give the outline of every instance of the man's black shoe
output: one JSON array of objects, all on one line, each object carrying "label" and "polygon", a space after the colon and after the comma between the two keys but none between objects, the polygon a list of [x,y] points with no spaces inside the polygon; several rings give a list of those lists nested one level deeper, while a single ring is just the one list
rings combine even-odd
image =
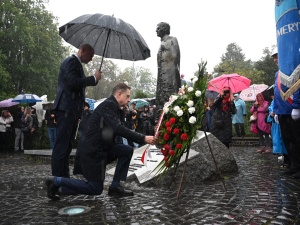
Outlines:
[{"label": "man's black shoe", "polygon": [[117,187],[109,187],[108,195],[113,196],[121,196],[119,197],[128,196],[134,196],[134,193],[132,191],[126,190],[122,187],[121,186]]},{"label": "man's black shoe", "polygon": [[47,195],[49,199],[50,197],[50,199],[55,201],[60,200],[60,198],[57,194],[58,190],[58,188],[54,183],[54,178],[52,175],[51,177],[47,177],[45,180],[45,184],[47,187]]}]

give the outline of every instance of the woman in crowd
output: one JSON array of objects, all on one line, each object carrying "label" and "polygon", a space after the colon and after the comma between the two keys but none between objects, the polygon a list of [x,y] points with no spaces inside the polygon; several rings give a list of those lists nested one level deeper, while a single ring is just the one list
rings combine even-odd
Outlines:
[{"label": "woman in crowd", "polygon": [[10,144],[10,139],[11,141],[10,135],[12,135],[12,130],[11,123],[13,122],[13,118],[8,110],[3,110],[1,114],[0,121],[0,147],[2,151],[8,153]]},{"label": "woman in crowd", "polygon": [[223,92],[222,94],[218,96],[213,104],[210,108],[212,117],[211,118],[210,132],[217,138],[218,138],[228,149],[232,139],[232,115],[236,113],[236,110],[235,105],[233,101],[233,95],[229,87],[224,87]]},{"label": "woman in crowd", "polygon": [[257,117],[256,124],[257,128],[259,137],[260,147],[257,151],[259,153],[265,152],[268,153],[272,152],[270,145],[270,140],[269,136],[271,128],[271,125],[268,123],[266,123],[265,119],[268,115],[268,109],[269,105],[267,101],[265,101],[263,96],[260,92],[256,97],[256,100],[253,105],[251,109],[251,111],[255,116],[255,113]]},{"label": "woman in crowd", "polygon": [[32,114],[31,107],[27,106],[25,109],[24,113],[21,120],[21,129],[24,135],[25,144],[25,148],[28,149],[29,146],[31,141],[31,132],[33,125],[33,117],[30,115]]}]

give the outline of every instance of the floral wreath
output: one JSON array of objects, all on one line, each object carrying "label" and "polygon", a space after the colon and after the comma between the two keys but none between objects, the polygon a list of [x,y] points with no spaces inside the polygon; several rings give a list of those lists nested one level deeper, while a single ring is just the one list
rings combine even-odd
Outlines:
[{"label": "floral wreath", "polygon": [[158,131],[157,139],[157,146],[165,157],[154,170],[162,174],[166,173],[172,166],[177,164],[182,156],[190,147],[197,130],[202,127],[202,119],[205,112],[205,104],[206,100],[205,96],[205,92],[207,88],[207,83],[206,68],[207,62],[202,62],[197,65],[199,66],[198,77],[194,76],[191,80],[193,85],[190,87],[185,84],[180,89],[178,95],[172,95],[169,102],[165,104],[163,111],[163,118]]}]

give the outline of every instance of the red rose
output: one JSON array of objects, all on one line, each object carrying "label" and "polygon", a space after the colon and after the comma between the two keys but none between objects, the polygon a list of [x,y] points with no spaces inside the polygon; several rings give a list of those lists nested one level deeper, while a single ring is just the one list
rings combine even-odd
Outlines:
[{"label": "red rose", "polygon": [[168,120],[165,124],[166,127],[170,127],[171,125],[171,124]]},{"label": "red rose", "polygon": [[175,153],[174,150],[169,150],[168,154],[169,152],[169,155],[174,156]]},{"label": "red rose", "polygon": [[183,133],[180,138],[184,141],[188,139],[188,135],[185,133]]},{"label": "red rose", "polygon": [[175,148],[177,149],[181,149],[182,148],[182,144],[178,143],[178,145],[177,143]]},{"label": "red rose", "polygon": [[164,145],[165,150],[169,150],[170,148],[171,147],[167,144]]},{"label": "red rose", "polygon": [[166,155],[164,158],[164,161],[168,161],[168,157]]},{"label": "red rose", "polygon": [[169,121],[171,124],[175,124],[176,122],[176,118],[172,117],[172,119],[171,117]]},{"label": "red rose", "polygon": [[180,132],[181,131],[177,128],[174,128],[173,133],[175,134],[179,134]]},{"label": "red rose", "polygon": [[167,129],[166,129],[168,134],[170,134],[172,132],[172,128],[171,127],[167,127]]},{"label": "red rose", "polygon": [[169,155],[168,154],[168,151],[164,149],[161,149],[162,154],[165,156]]},{"label": "red rose", "polygon": [[170,167],[170,164],[167,162],[165,162],[165,166],[168,167]]},{"label": "red rose", "polygon": [[168,134],[164,134],[164,137],[163,135],[164,140],[167,140],[165,141],[169,140],[170,136]]}]

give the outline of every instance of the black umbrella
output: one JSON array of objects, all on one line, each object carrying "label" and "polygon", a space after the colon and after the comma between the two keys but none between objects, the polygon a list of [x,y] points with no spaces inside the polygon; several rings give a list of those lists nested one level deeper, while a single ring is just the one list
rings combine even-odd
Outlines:
[{"label": "black umbrella", "polygon": [[261,92],[265,100],[271,102],[269,101],[273,101],[272,100],[271,96],[274,96],[274,83],[273,85],[269,87],[265,90]]},{"label": "black umbrella", "polygon": [[120,19],[108,15],[100,14],[87,14],[79,17],[60,27],[59,30],[59,35],[67,42],[78,48],[83,44],[90,44],[94,49],[97,55],[103,56],[101,61],[100,70],[102,65],[103,57],[128,60],[133,61],[144,60],[150,56],[150,51],[144,39],[134,27]]}]

